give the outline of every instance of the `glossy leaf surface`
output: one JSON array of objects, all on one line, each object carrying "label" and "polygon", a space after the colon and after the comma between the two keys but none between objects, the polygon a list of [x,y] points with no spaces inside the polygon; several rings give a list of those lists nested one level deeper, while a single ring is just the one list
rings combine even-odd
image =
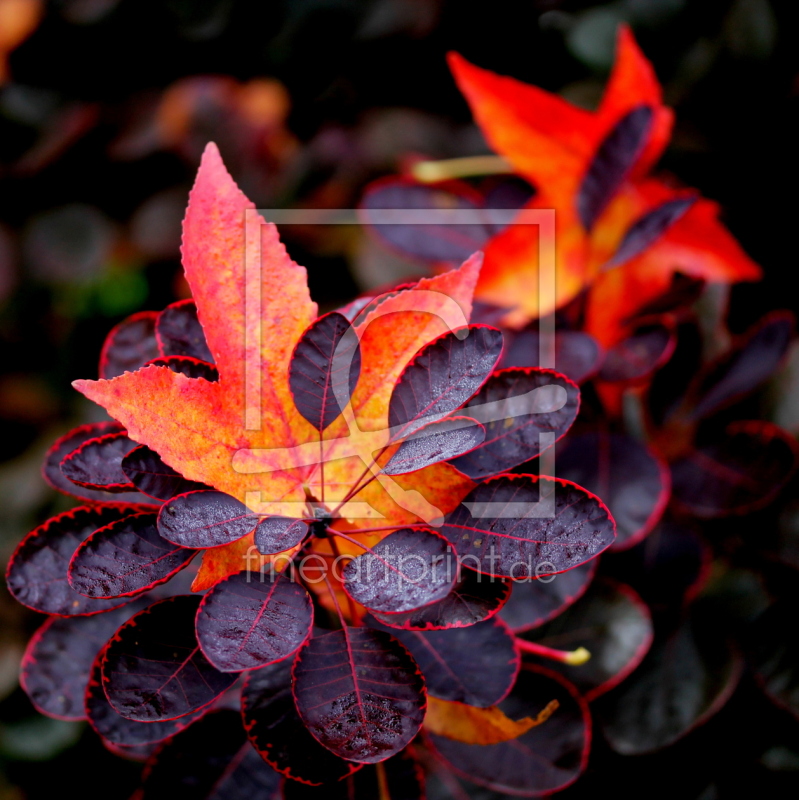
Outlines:
[{"label": "glossy leaf surface", "polygon": [[207,344],[203,330],[198,318],[197,309],[193,300],[184,300],[171,304],[158,315],[155,328],[161,356],[186,356],[213,364],[214,360]]},{"label": "glossy leaf surface", "polygon": [[184,547],[209,548],[227,544],[241,538],[254,529],[258,523],[258,518],[247,510],[245,505],[224,493],[212,490],[191,492],[174,497],[161,508],[158,517],[158,531],[166,540]]},{"label": "glossy leaf surface", "polygon": [[268,516],[260,519],[255,529],[254,543],[261,554],[274,554],[283,552],[296,546],[302,542],[307,535],[309,528],[308,524],[302,520],[279,516]]},{"label": "glossy leaf surface", "polygon": [[103,436],[86,441],[76,450],[65,457],[61,464],[61,471],[69,480],[85,488],[113,492],[123,492],[135,489],[121,468],[122,458],[137,446],[125,433],[110,433]]},{"label": "glossy leaf surface", "polygon": [[114,327],[106,337],[100,356],[99,375],[101,379],[110,379],[129,371],[137,370],[159,355],[159,350],[155,335],[155,321],[158,313],[146,311],[132,315]]},{"label": "glossy leaf surface", "polygon": [[196,482],[187,480],[175,470],[165,464],[158,454],[142,445],[133,449],[122,459],[121,466],[123,472],[134,486],[144,494],[162,501],[167,501],[176,495],[198,490],[206,487]]}]

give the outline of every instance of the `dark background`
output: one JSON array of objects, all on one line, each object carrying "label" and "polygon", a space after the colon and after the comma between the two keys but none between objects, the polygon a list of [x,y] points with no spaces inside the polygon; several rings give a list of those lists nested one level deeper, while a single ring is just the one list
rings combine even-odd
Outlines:
[{"label": "dark background", "polygon": [[[480,65],[547,88],[588,106],[597,102],[612,59],[613,33],[619,21],[628,20],[665,86],[666,100],[677,109],[677,130],[661,167],[721,203],[728,226],[766,272],[762,285],[733,289],[732,328],[741,330],[771,307],[799,307],[791,276],[796,269],[797,83],[799,3],[774,0],[619,0],[615,2],[422,0],[55,0],[39,4],[42,19],[9,56],[9,74],[0,88],[0,553],[5,560],[25,531],[65,504],[43,485],[37,470],[43,451],[58,433],[97,414],[69,386],[76,377],[94,377],[102,337],[113,324],[138,309],[162,307],[186,292],[178,268],[179,220],[202,147],[210,138],[218,142],[231,171],[258,206],[352,206],[367,180],[394,172],[411,156],[446,157],[479,153],[486,149],[446,68],[444,54],[455,49]],[[0,607],[0,798],[47,797],[68,786],[88,797],[125,798],[136,783],[138,766],[110,757],[81,725],[39,718],[15,683],[21,647],[41,620],[2,596]],[[291,253],[309,268],[312,293],[325,307],[346,300],[366,286],[387,282],[401,269],[359,233],[327,231],[325,238],[307,230],[288,234]],[[688,764],[702,751],[716,770],[740,756],[714,745],[714,732],[731,722],[727,711],[679,756]],[[616,759],[621,788],[655,765]]]}]

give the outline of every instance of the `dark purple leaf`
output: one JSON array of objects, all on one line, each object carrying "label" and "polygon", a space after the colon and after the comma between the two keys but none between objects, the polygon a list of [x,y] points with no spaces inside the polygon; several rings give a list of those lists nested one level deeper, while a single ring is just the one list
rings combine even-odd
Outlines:
[{"label": "dark purple leaf", "polygon": [[650,449],[636,440],[625,435],[599,431],[565,439],[558,447],[556,464],[559,476],[576,483],[601,498],[607,505],[616,523],[617,538],[611,549],[618,550],[625,549],[642,540],[660,519],[669,500],[670,486],[668,467]]},{"label": "dark purple leaf", "polygon": [[60,465],[63,460],[87,441],[112,433],[124,433],[124,428],[115,421],[93,423],[76,428],[59,438],[48,451],[43,466],[43,475],[48,484],[64,494],[95,502],[132,503],[151,501],[138,492],[112,494],[107,492],[82,488],[72,482],[61,472]]},{"label": "dark purple leaf", "polygon": [[641,153],[646,143],[652,123],[653,111],[650,106],[640,105],[632,109],[616,123],[600,145],[582,180],[577,197],[577,208],[580,219],[585,229],[590,231],[625,180]]},{"label": "dark purple leaf", "polygon": [[87,441],[63,459],[60,468],[65,477],[74,483],[85,488],[105,491],[115,493],[136,490],[123,471],[121,466],[122,458],[137,446],[125,433],[110,433]]},{"label": "dark purple leaf", "polygon": [[189,564],[198,551],[173,545],[158,534],[156,513],[138,513],[113,522],[91,534],[76,550],[69,564],[68,575],[69,584],[77,592],[88,597],[102,599],[134,595],[166,581]]},{"label": "dark purple leaf", "polygon": [[162,537],[169,541],[184,547],[210,548],[228,544],[241,538],[252,531],[258,523],[258,517],[253,514],[239,501],[225,493],[210,490],[191,492],[174,497],[161,508],[158,517],[158,530]]},{"label": "dark purple leaf", "polygon": [[423,674],[429,694],[442,699],[482,707],[494,705],[501,701],[511,689],[519,671],[520,659],[513,637],[506,625],[496,618],[465,627],[445,630],[417,631],[388,628],[372,618],[366,618],[370,625],[393,635],[408,648]]},{"label": "dark purple leaf", "polygon": [[728,354],[707,369],[700,380],[696,393],[699,399],[691,414],[691,419],[696,420],[709,415],[747,394],[773,374],[783,359],[793,338],[794,324],[793,316],[787,312],[775,312],[768,315],[742,337],[742,341]]},{"label": "dark purple leaf", "polygon": [[641,326],[626,338],[607,351],[599,376],[601,380],[611,382],[625,382],[641,380],[648,377],[671,357],[676,344],[676,338],[672,330],[666,326],[658,323]]},{"label": "dark purple leaf", "polygon": [[441,419],[459,408],[481,387],[495,367],[502,350],[502,332],[487,326],[469,326],[446,333],[423,347],[405,369],[396,383],[389,402],[389,421],[392,442],[405,437],[427,424]]},{"label": "dark purple leaf", "polygon": [[688,211],[697,199],[697,195],[689,195],[668,200],[640,216],[626,231],[619,246],[611,259],[605,264],[604,269],[612,269],[641,254],[653,244],[674,224]]},{"label": "dark purple leaf", "polygon": [[699,626],[690,617],[673,634],[658,636],[640,666],[620,685],[599,699],[595,706],[603,734],[612,748],[623,755],[635,755],[654,752],[673,743],[716,713],[731,695],[741,674],[741,660],[720,637],[715,622]]},{"label": "dark purple leaf", "polygon": [[491,618],[502,608],[510,595],[511,589],[510,582],[484,575],[464,568],[461,572],[460,579],[445,598],[435,603],[403,614],[374,614],[375,619],[388,627],[409,630],[440,630],[467,627]]},{"label": "dark purple leaf", "polygon": [[354,600],[371,610],[389,614],[411,611],[441,600],[449,594],[457,578],[458,563],[447,540],[430,530],[406,528],[393,532],[376,544],[372,550],[351,560],[343,570],[343,588]]},{"label": "dark purple leaf", "polygon": [[637,318],[649,317],[692,306],[700,297],[706,283],[701,279],[685,275],[679,272],[674,272],[670,286],[665,292],[655,299],[638,308],[631,316],[623,320],[623,324],[628,324]]},{"label": "dark purple leaf", "polygon": [[239,715],[228,708],[212,712],[173,738],[148,761],[143,774],[143,783],[136,800],[277,800],[281,799],[280,776],[258,754],[247,738]]},{"label": "dark purple leaf", "polygon": [[796,615],[794,606],[786,601],[780,601],[766,609],[752,624],[747,637],[747,655],[758,683],[771,700],[799,719],[799,640],[796,635]]},{"label": "dark purple leaf", "polygon": [[305,538],[309,529],[308,524],[302,520],[279,516],[268,516],[260,519],[255,530],[255,544],[261,554],[268,555],[284,552],[300,544]]},{"label": "dark purple leaf", "polygon": [[202,327],[198,319],[196,306],[193,300],[181,300],[166,307],[158,316],[155,329],[161,356],[186,356],[213,364],[214,359],[208,347]]},{"label": "dark purple leaf", "polygon": [[[603,351],[596,339],[584,332],[564,330],[555,333],[555,370],[577,384],[583,383],[599,369],[603,356]],[[526,329],[512,335],[501,360],[500,367],[537,368],[541,367],[540,360],[541,339],[537,331]]]},{"label": "dark purple leaf", "polygon": [[338,782],[328,782],[321,786],[310,786],[294,781],[288,781],[284,784],[283,793],[284,800],[378,800],[425,800],[423,773],[420,766],[407,750],[378,765],[368,765],[354,774]]},{"label": "dark purple leaf", "polygon": [[606,507],[595,495],[567,481],[530,475],[503,475],[485,481],[472,490],[457,508],[447,516],[440,532],[449,539],[465,566],[487,574],[511,578],[540,577],[569,570],[595,557],[613,543],[615,536],[615,525]]},{"label": "dark purple leaf", "polygon": [[338,312],[331,312],[317,319],[304,332],[293,352],[289,368],[289,384],[295,405],[302,416],[319,432],[323,431],[342,413],[355,389],[360,374],[361,362],[360,348],[358,336],[347,318]]},{"label": "dark purple leaf", "polygon": [[[395,178],[378,180],[369,186],[361,199],[359,210],[361,218],[382,241],[400,254],[430,262],[462,262],[484,247],[489,238],[499,232],[482,204],[480,196],[470,191],[457,192]],[[472,224],[458,224],[454,222],[434,224],[411,224],[401,212],[405,210],[428,211],[432,209],[438,212],[453,211],[460,214],[471,212]],[[386,220],[386,214],[378,214],[383,210],[397,210],[391,221]]]},{"label": "dark purple leaf", "polygon": [[396,639],[382,631],[347,627],[313,637],[297,656],[294,667],[294,694],[298,712],[311,733],[321,744],[340,757],[363,763],[376,763],[398,753],[415,737],[422,723],[426,704],[423,678],[411,656]]},{"label": "dark purple leaf", "polygon": [[201,597],[183,595],[159,601],[130,619],[117,633],[104,650],[102,670],[103,686],[110,705],[125,718],[148,722],[173,719],[198,711],[211,703],[236,681],[236,675],[217,671],[203,655],[196,638],[194,622]]},{"label": "dark purple leaf", "polygon": [[616,686],[640,664],[653,640],[653,629],[651,616],[646,605],[630,587],[607,579],[601,579],[594,582],[580,599],[553,620],[531,632],[526,638],[540,645],[566,651],[584,647],[592,654],[589,660],[580,665],[571,665],[548,660],[547,666],[567,678],[589,702]]},{"label": "dark purple leaf", "polygon": [[564,376],[550,370],[532,369],[506,369],[494,373],[474,398],[467,403],[464,411],[485,425],[485,440],[481,446],[469,453],[453,460],[453,465],[474,480],[498,474],[534,458],[562,437],[572,425],[579,411],[580,395],[578,387]]},{"label": "dark purple leaf", "polygon": [[7,584],[12,595],[22,604],[42,613],[69,616],[95,614],[129,603],[129,598],[98,600],[84,596],[71,589],[67,576],[70,560],[82,542],[97,530],[140,511],[141,507],[103,506],[99,507],[78,507],[52,518],[26,536],[16,549],[9,562],[7,573]]},{"label": "dark purple leaf", "polygon": [[94,731],[108,744],[126,747],[135,747],[159,742],[173,735],[199,719],[205,712],[204,710],[173,720],[154,722],[143,722],[127,719],[117,714],[108,701],[102,686],[101,675],[102,653],[96,658],[92,667],[86,691],[85,704],[86,717]]},{"label": "dark purple leaf", "polygon": [[150,366],[160,366],[169,368],[171,371],[193,379],[203,379],[210,382],[217,382],[219,377],[217,368],[211,363],[187,356],[165,356],[155,358],[147,364]]},{"label": "dark purple leaf", "polygon": [[22,687],[40,712],[55,718],[72,720],[85,719],[84,697],[92,665],[98,652],[121,625],[143,605],[137,603],[99,615],[75,618],[51,617],[42,625],[29,642],[22,662],[20,678]]},{"label": "dark purple leaf", "polygon": [[132,484],[144,494],[159,500],[167,501],[180,494],[207,488],[202,484],[187,479],[165,463],[156,452],[141,444],[130,452],[122,459],[121,466],[123,472]]},{"label": "dark purple leaf", "polygon": [[681,506],[700,518],[710,518],[747,513],[769,504],[780,491],[795,469],[797,457],[797,445],[795,439],[778,427],[765,421],[747,421],[732,423],[719,441],[695,449],[687,456],[672,465],[673,497]]},{"label": "dark purple leaf", "polygon": [[599,561],[595,559],[568,571],[539,580],[513,581],[511,596],[500,612],[501,617],[516,634],[533,629],[545,623],[562,612],[583,595],[593,579]]},{"label": "dark purple leaf", "polygon": [[100,379],[111,379],[127,372],[132,372],[140,368],[159,355],[159,350],[155,335],[155,321],[158,316],[157,312],[140,312],[129,317],[114,327],[106,337],[100,356],[99,375]]},{"label": "dark purple leaf", "polygon": [[261,755],[275,770],[295,781],[316,785],[346,777],[363,766],[340,758],[321,745],[308,731],[297,712],[291,687],[293,657],[248,674],[242,691],[242,711],[244,724],[251,742]]},{"label": "dark purple leaf", "polygon": [[473,418],[457,416],[443,419],[426,425],[403,441],[382,470],[384,474],[391,475],[407,474],[437,463],[458,457],[480,445],[485,437],[485,428]]},{"label": "dark purple leaf", "polygon": [[495,791],[521,796],[549,795],[573,783],[585,769],[590,748],[591,720],[587,705],[574,688],[560,676],[542,668],[526,665],[522,670],[513,692],[499,707],[512,719],[537,716],[552,699],[560,703],[557,711],[543,724],[532,729],[517,739],[494,745],[469,745],[439,736],[430,736],[431,741],[439,755],[449,767],[470,780]]},{"label": "dark purple leaf", "polygon": [[243,572],[230,576],[215,584],[203,598],[196,619],[196,630],[199,643],[208,660],[218,669],[225,672],[242,671],[264,666],[287,657],[300,647],[309,635],[313,620],[313,605],[306,589],[285,575]]}]

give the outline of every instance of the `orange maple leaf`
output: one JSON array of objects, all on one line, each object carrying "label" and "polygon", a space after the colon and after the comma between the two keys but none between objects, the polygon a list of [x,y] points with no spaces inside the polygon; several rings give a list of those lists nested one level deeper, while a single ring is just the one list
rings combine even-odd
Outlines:
[{"label": "orange maple leaf", "polygon": [[[340,524],[349,530],[370,526],[396,526],[434,519],[453,509],[474,484],[451,465],[443,463],[395,478],[379,475],[349,498],[367,466],[388,443],[388,401],[397,378],[418,350],[437,336],[468,321],[481,260],[478,255],[451,273],[420,281],[414,288],[385,300],[354,327],[360,338],[362,366],[357,388],[344,414],[325,431],[321,446],[318,433],[297,411],[289,386],[289,365],[295,345],[318,312],[308,293],[306,271],[291,260],[279,240],[275,226],[265,222],[229,176],[214,145],[207,146],[183,223],[183,266],[219,376],[218,383],[188,378],[165,367],[151,366],[104,381],[77,380],[74,386],[124,424],[132,439],[155,450],[165,462],[189,479],[205,483],[246,503],[255,513],[302,516],[309,495],[340,506]],[[237,542],[206,551],[194,588],[203,590],[226,575],[248,568],[247,555],[255,552],[252,533]]]},{"label": "orange maple leaf", "polygon": [[[665,202],[687,195],[661,179],[646,177],[668,143],[673,121],[672,111],[663,104],[661,89],[652,67],[640,51],[629,29],[623,25],[619,32],[616,62],[599,108],[594,112],[583,110],[546,91],[476,67],[457,54],[449,54],[452,71],[490,145],[536,188],[536,195],[526,208],[556,210],[556,307],[561,307],[590,285],[587,303],[587,329],[606,345],[614,344],[624,334],[624,321],[668,288],[675,271],[710,281],[742,281],[759,279],[760,271],[718,219],[718,205],[701,198],[641,254],[610,270],[607,266],[633,222]],[[554,310],[538,294],[538,233],[534,226],[512,226],[489,242],[475,297],[512,310],[504,321],[515,328]],[[625,116],[641,108],[649,109],[651,118],[644,141],[627,175],[589,231],[578,214],[578,195],[583,180],[603,142]]]}]

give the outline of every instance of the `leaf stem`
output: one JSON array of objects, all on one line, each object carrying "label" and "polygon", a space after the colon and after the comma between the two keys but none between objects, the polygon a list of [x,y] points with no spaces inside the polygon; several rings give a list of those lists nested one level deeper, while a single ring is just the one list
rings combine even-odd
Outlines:
[{"label": "leaf stem", "polygon": [[460,178],[486,175],[507,174],[513,174],[515,171],[512,165],[504,157],[493,155],[456,158],[436,161],[420,161],[411,168],[411,174],[418,181],[424,183],[433,183]]},{"label": "leaf stem", "polygon": [[563,663],[573,666],[578,666],[587,662],[591,658],[591,654],[585,647],[580,647],[572,651],[559,650],[536,643],[525,640],[517,637],[515,640],[517,647],[523,652],[538,656]]},{"label": "leaf stem", "polygon": [[[355,604],[351,597],[345,592],[350,613],[352,618],[353,626],[356,627],[360,625],[360,621]],[[334,538],[330,538],[330,543],[337,560],[341,559],[342,555],[337,543]],[[325,578],[326,582],[340,616],[341,613],[337,598],[332,588],[326,573]],[[336,533],[331,527],[326,530]]]}]

